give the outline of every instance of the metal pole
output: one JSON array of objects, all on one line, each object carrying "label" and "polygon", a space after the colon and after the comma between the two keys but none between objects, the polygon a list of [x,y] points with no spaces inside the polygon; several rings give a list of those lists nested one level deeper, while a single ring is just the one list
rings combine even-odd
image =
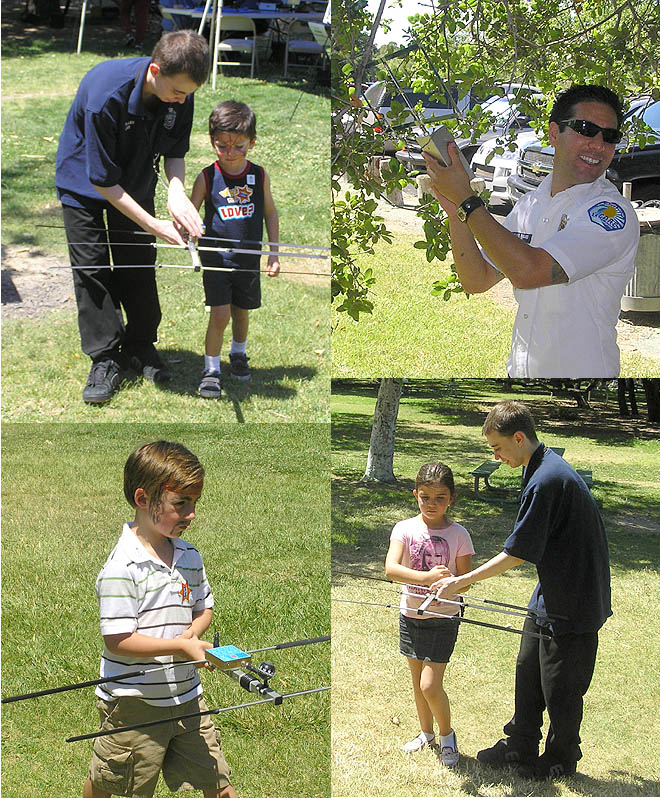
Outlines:
[{"label": "metal pole", "polygon": [[87,0],[83,0],[80,21],[78,39],[77,46],[76,55],[80,55],[82,43],[84,27],[86,14],[87,4]]}]

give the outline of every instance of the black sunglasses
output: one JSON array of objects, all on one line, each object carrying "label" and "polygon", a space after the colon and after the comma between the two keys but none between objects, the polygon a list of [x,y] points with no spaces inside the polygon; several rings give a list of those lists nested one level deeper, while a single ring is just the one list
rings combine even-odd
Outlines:
[{"label": "black sunglasses", "polygon": [[589,138],[593,138],[600,132],[602,133],[603,141],[609,144],[615,144],[620,142],[623,135],[620,130],[612,128],[604,128],[590,121],[581,119],[571,119],[558,122],[559,127],[567,126],[579,134]]}]

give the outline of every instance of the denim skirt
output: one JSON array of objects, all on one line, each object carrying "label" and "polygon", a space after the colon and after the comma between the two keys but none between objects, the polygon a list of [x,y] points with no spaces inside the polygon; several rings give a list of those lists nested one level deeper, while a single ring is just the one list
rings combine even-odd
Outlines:
[{"label": "denim skirt", "polygon": [[413,618],[400,614],[400,622],[399,626],[400,636],[400,652],[408,658],[439,663],[448,663],[457,639],[460,620],[451,618],[437,618],[421,619]]}]

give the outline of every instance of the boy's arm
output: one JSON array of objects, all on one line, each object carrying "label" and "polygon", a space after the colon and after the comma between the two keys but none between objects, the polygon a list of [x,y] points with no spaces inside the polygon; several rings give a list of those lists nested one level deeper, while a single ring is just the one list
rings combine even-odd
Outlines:
[{"label": "boy's arm", "polygon": [[501,552],[490,560],[477,568],[462,575],[446,578],[440,578],[431,585],[431,589],[436,590],[439,598],[450,598],[454,595],[462,592],[473,583],[494,577],[526,561],[509,555],[505,552]]},{"label": "boy's arm", "polygon": [[203,172],[200,172],[195,181],[192,190],[190,200],[197,211],[200,208],[205,199],[206,193],[206,181]]},{"label": "boy's arm", "polygon": [[144,230],[164,240],[168,243],[180,245],[184,243],[173,223],[168,220],[157,219],[141,207],[130,194],[129,195],[121,185],[105,186],[94,185],[94,187],[104,199],[124,215],[136,223]]},{"label": "boy's arm", "polygon": [[193,620],[190,626],[186,631],[182,633],[181,637],[190,638],[195,637],[199,639],[207,630],[210,626],[212,619],[212,609],[209,608],[197,613],[193,613]]},{"label": "boy's arm", "polygon": [[131,657],[147,657],[151,658],[172,655],[185,661],[203,660],[205,657],[204,652],[208,649],[212,648],[212,644],[194,637],[190,638],[179,637],[168,639],[156,638],[134,632],[114,635],[103,635],[106,647],[110,653]]},{"label": "boy's arm", "polygon": [[419,571],[402,565],[404,546],[403,542],[396,540],[391,540],[385,563],[385,572],[388,578],[396,582],[423,585],[429,585],[433,582],[436,582],[443,577],[451,575],[449,570],[443,566],[434,566],[430,571]]},{"label": "boy's arm", "polygon": [[198,207],[193,207],[185,192],[185,162],[183,158],[164,158],[164,170],[168,179],[168,211],[177,224],[188,232],[193,239],[199,238],[203,234],[202,221],[198,212]]},{"label": "boy's arm", "polygon": [[[276,207],[272,196],[270,180],[264,169],[264,217],[268,241],[273,242],[279,242],[279,219]],[[277,254],[271,254],[268,259],[267,276],[276,276],[280,270],[280,266],[279,259]],[[271,243],[270,248],[273,253],[277,252],[279,248],[276,244]]]}]

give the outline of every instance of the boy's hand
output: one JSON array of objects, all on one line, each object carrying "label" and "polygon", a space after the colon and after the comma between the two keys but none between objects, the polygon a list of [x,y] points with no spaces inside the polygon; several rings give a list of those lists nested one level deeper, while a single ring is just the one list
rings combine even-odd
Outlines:
[{"label": "boy's hand", "polygon": [[[205,659],[205,650],[213,648],[212,644],[206,641],[201,640],[188,629],[181,634],[177,639],[180,643],[181,655],[184,660],[196,661]],[[194,666],[198,668],[205,668],[212,671],[212,665],[208,662]]]},{"label": "boy's hand", "polygon": [[280,264],[277,256],[273,255],[268,257],[267,274],[270,277],[277,276],[280,271]]},{"label": "boy's hand", "polygon": [[457,585],[460,580],[460,577],[449,576],[449,577],[439,579],[430,585],[431,590],[435,591],[438,599],[447,598],[445,599],[450,599],[455,595],[461,591]]},{"label": "boy's hand", "polygon": [[168,193],[168,202],[167,207],[171,217],[179,227],[185,229],[194,238],[200,238],[203,234],[202,220],[197,210],[182,188],[172,180]]}]

